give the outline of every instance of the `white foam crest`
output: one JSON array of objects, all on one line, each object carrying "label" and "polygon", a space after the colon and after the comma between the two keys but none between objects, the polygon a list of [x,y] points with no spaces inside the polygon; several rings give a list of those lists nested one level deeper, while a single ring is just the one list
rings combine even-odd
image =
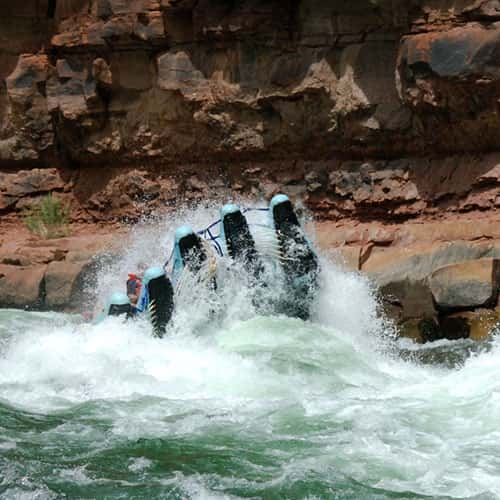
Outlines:
[{"label": "white foam crest", "polygon": [[219,350],[201,338],[192,337],[188,338],[155,339],[150,336],[147,325],[142,321],[125,324],[118,318],[110,318],[98,325],[81,327],[79,331],[69,328],[25,333],[11,345],[0,362],[0,383],[3,388],[2,397],[21,405],[46,409],[97,399],[118,399],[129,398],[135,395],[146,395],[177,399],[196,399],[256,395],[260,387],[252,382],[259,374],[252,362],[244,360],[240,356]]}]

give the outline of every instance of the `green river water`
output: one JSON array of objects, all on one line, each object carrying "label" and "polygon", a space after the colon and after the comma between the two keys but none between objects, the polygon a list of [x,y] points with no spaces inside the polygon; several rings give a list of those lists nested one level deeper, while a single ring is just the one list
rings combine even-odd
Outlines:
[{"label": "green river water", "polygon": [[464,341],[419,346],[391,339],[388,327],[378,315],[373,290],[364,279],[324,263],[324,286],[312,321],[250,314],[241,300],[217,321],[203,322],[204,309],[191,302],[178,312],[175,325],[164,339],[152,339],[146,321],[127,322],[114,318],[92,327],[77,316],[0,310],[0,497],[9,499],[82,498],[259,498],[271,499],[334,498],[468,498],[500,498],[500,346],[496,340],[480,346]]}]

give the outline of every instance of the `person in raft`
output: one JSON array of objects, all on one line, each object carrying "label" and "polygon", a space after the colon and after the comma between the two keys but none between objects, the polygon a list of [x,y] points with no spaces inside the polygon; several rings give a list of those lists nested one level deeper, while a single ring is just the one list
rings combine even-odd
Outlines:
[{"label": "person in raft", "polygon": [[143,263],[138,265],[138,271],[135,273],[128,273],[128,279],[126,283],[127,295],[132,305],[136,305],[139,297],[142,285],[142,278],[143,272],[146,267]]}]

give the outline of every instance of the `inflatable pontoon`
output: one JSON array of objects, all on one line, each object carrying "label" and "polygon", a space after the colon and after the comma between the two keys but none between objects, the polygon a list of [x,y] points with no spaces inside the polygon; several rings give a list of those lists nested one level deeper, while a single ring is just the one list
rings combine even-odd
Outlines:
[{"label": "inflatable pontoon", "polygon": [[265,256],[259,252],[253,233],[245,215],[251,211],[268,211],[268,223],[260,227],[272,233],[275,244],[272,261],[277,275],[283,289],[281,296],[273,305],[274,312],[308,320],[318,286],[319,261],[312,245],[304,233],[291,202],[286,195],[280,194],[273,197],[268,208],[241,209],[236,204],[228,204],[221,208],[220,219],[198,232],[186,225],[178,228],[175,233],[173,251],[163,267],[150,267],[145,272],[137,304],[132,306],[126,294],[118,293],[111,295],[104,313],[110,316],[123,315],[128,318],[137,314],[148,314],[155,336],[163,337],[175,307],[176,292],[182,285],[188,275],[195,278],[195,286],[205,286],[216,294],[219,285],[217,277],[218,259],[228,259],[238,263],[251,278],[260,285],[266,287]]}]

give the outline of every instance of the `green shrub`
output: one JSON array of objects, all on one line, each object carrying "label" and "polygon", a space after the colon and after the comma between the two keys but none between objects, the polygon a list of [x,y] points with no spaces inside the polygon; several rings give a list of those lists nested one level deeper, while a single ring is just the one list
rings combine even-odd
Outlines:
[{"label": "green shrub", "polygon": [[24,211],[23,216],[24,223],[30,231],[45,239],[56,238],[69,235],[69,219],[70,205],[61,203],[63,202],[49,194],[38,203],[31,206]]}]

